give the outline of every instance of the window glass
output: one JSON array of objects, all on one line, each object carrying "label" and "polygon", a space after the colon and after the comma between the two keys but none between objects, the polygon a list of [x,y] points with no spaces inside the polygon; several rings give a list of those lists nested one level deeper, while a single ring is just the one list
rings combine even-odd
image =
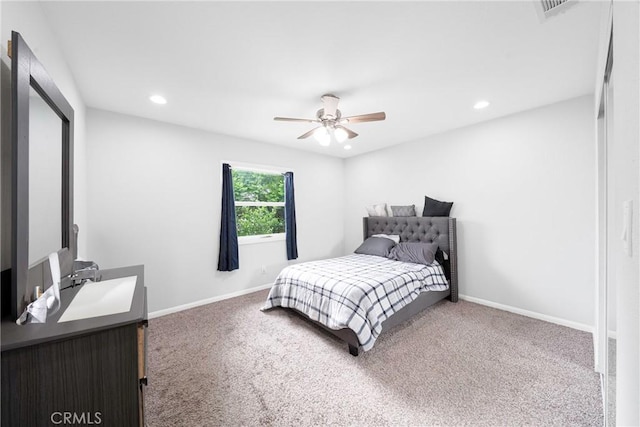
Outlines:
[{"label": "window glass", "polygon": [[233,184],[236,209],[237,229],[239,237],[262,235],[280,234],[285,232],[284,225],[284,178],[282,174],[255,171],[244,169],[232,169]]}]

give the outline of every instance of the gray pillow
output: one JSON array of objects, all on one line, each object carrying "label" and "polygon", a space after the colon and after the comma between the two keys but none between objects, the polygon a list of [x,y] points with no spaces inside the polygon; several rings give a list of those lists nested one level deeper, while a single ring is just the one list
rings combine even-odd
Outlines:
[{"label": "gray pillow", "polygon": [[395,242],[387,238],[379,237],[370,237],[364,241],[354,252],[358,254],[374,255],[383,257],[387,257],[389,255],[391,248],[395,247]]},{"label": "gray pillow", "polygon": [[392,248],[388,256],[389,259],[420,264],[430,265],[434,262],[437,249],[438,249],[438,243],[406,242],[401,242]]},{"label": "gray pillow", "polygon": [[411,217],[416,216],[415,205],[408,205],[406,206],[391,206],[392,214],[393,217]]}]

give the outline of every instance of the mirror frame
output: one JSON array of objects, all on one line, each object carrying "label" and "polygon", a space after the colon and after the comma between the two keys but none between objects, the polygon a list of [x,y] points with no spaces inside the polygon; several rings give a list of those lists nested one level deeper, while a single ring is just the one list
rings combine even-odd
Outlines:
[{"label": "mirror frame", "polygon": [[12,110],[11,125],[12,167],[12,262],[11,285],[11,314],[14,320],[19,316],[28,303],[29,275],[28,255],[29,251],[29,91],[31,86],[62,120],[62,164],[61,219],[61,250],[68,249],[71,253],[75,253],[73,234],[73,161],[74,111],[50,76],[18,32],[12,31],[11,50],[11,94]]}]

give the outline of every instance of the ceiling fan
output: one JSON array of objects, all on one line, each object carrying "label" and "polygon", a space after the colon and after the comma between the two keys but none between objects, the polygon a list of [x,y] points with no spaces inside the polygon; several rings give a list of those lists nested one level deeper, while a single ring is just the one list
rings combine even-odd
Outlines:
[{"label": "ceiling fan", "polygon": [[285,118],[287,117],[273,117],[277,121],[284,121],[317,123],[321,125],[299,136],[298,139],[305,139],[313,134],[316,139],[321,145],[326,146],[330,145],[332,137],[340,143],[358,136],[358,134],[345,127],[344,124],[350,124],[385,120],[386,116],[385,112],[379,112],[353,116],[343,117],[341,112],[337,107],[340,98],[332,94],[326,94],[321,97],[324,106],[316,112],[316,119]]}]

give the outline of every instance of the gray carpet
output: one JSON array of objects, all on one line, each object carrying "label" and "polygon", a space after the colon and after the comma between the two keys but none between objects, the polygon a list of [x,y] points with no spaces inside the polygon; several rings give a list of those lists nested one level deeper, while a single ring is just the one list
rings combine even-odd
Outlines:
[{"label": "gray carpet", "polygon": [[349,355],[346,344],[283,309],[260,312],[268,291],[255,293],[151,320],[149,329],[148,386],[146,397],[146,415],[149,426],[318,425],[328,424],[369,426],[404,425],[597,426],[603,422],[599,377],[592,369],[593,346],[590,334],[463,301],[455,304],[445,300],[381,336],[372,350],[355,358]]}]

